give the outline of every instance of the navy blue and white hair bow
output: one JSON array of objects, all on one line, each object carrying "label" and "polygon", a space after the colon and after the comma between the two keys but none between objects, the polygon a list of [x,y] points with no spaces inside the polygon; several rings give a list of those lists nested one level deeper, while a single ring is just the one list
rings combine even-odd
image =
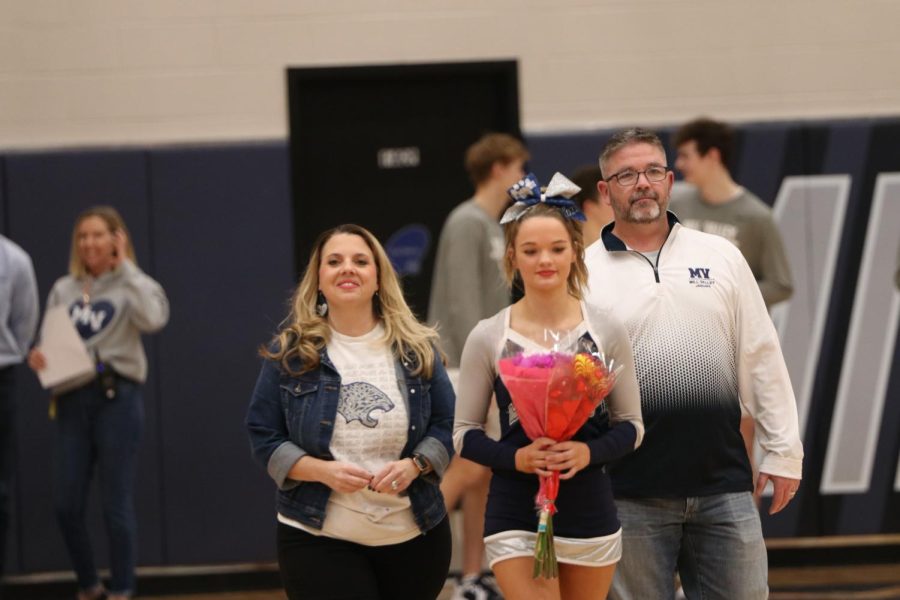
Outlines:
[{"label": "navy blue and white hair bow", "polygon": [[544,203],[558,208],[565,218],[585,222],[586,218],[571,198],[582,189],[557,171],[552,178],[549,184],[543,193],[535,175],[530,173],[510,188],[507,193],[515,203],[504,212],[499,224],[503,224],[520,219],[528,209],[540,203]]}]

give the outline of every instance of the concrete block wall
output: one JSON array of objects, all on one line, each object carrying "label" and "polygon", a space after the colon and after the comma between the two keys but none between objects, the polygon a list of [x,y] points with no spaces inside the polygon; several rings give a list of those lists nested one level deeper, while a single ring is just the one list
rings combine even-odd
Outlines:
[{"label": "concrete block wall", "polygon": [[900,110],[900,70],[895,68],[900,44],[893,31],[900,18],[900,4],[891,0],[760,0],[752,3],[733,0],[373,0],[156,0],[0,0],[0,148],[41,147],[282,138],[286,136],[285,67],[296,66],[473,60],[515,58],[519,60],[524,131],[594,128],[631,123],[656,124],[677,122],[703,113],[735,121],[794,118],[890,115]]}]

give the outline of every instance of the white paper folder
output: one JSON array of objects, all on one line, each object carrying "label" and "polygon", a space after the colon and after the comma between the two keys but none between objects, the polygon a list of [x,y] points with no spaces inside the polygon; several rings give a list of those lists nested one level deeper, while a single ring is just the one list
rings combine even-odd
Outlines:
[{"label": "white paper folder", "polygon": [[59,391],[63,389],[72,389],[89,381],[96,375],[95,364],[70,318],[67,307],[62,304],[46,311],[40,333],[41,339],[39,348],[46,358],[46,367],[37,373],[42,387],[46,389],[55,388]]}]

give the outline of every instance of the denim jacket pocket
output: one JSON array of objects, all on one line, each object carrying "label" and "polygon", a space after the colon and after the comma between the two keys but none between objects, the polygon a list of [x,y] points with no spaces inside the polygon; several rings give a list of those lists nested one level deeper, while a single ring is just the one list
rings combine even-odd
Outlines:
[{"label": "denim jacket pocket", "polygon": [[282,407],[291,441],[299,446],[304,447],[302,432],[304,418],[315,398],[319,386],[317,381],[292,380],[280,385]]}]

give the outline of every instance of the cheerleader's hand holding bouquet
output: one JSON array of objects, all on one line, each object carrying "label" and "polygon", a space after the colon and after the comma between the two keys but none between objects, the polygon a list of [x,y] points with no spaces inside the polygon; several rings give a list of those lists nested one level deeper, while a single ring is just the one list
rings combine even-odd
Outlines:
[{"label": "cheerleader's hand holding bouquet", "polygon": [[[518,465],[523,470],[528,470],[527,462],[535,465],[534,472],[540,477],[540,486],[535,501],[539,516],[533,577],[553,578],[559,574],[553,542],[553,514],[561,480],[569,479],[589,462],[589,450],[585,444],[569,441],[595,411],[614,386],[618,367],[584,338],[576,338],[561,344],[557,341],[549,351],[528,353],[514,343],[507,344],[498,363],[500,377],[508,390],[520,422],[526,434],[534,442],[516,458],[524,464]],[[547,331],[545,338],[559,340],[559,334]]]}]

